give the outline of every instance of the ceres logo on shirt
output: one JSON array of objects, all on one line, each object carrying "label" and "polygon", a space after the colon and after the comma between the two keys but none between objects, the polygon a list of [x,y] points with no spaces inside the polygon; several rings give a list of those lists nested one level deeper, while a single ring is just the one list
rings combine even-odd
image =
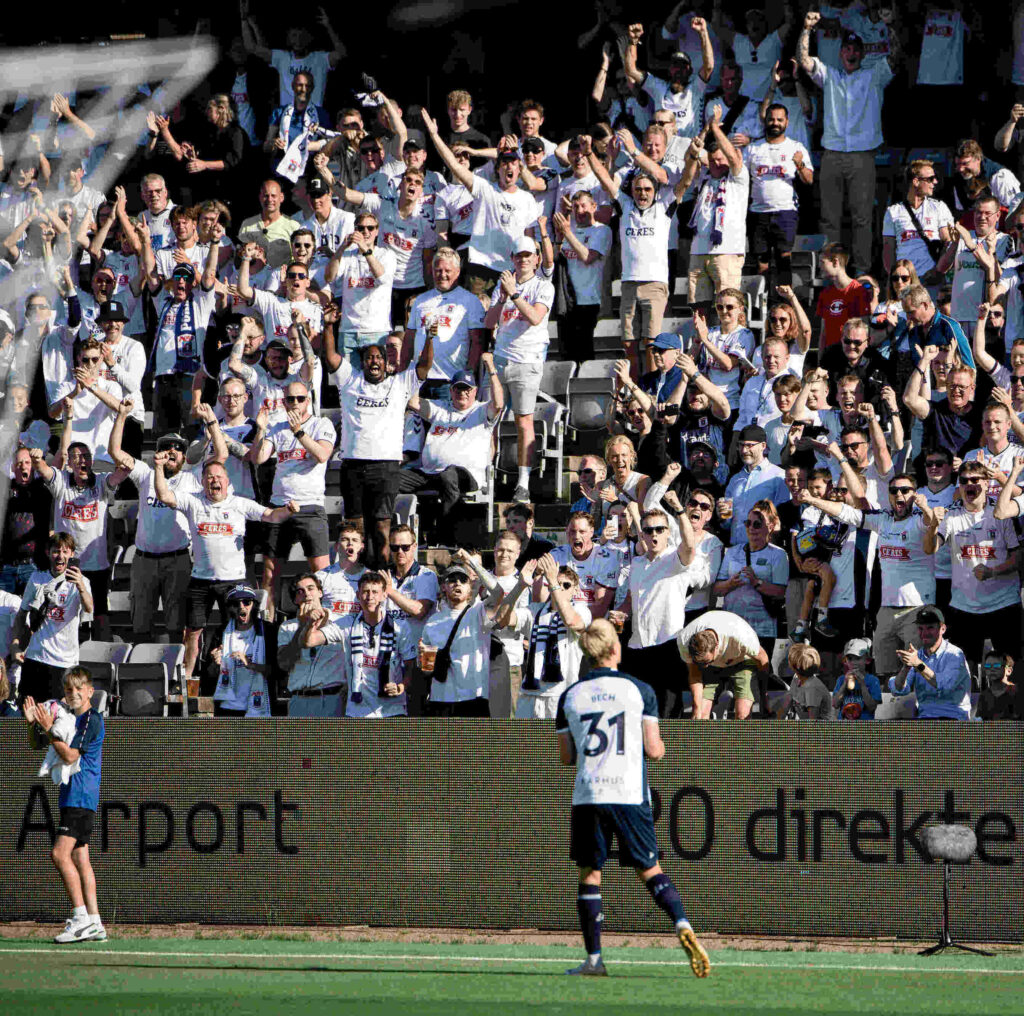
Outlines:
[{"label": "ceres logo on shirt", "polygon": [[82,505],[78,505],[68,502],[63,506],[62,517],[65,519],[81,522],[90,522],[97,521],[99,517],[99,513],[98,502],[92,502]]}]

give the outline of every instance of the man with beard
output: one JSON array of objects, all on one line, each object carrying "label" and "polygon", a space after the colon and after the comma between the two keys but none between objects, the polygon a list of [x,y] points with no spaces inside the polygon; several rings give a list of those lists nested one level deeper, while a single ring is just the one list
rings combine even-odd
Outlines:
[{"label": "man with beard", "polygon": [[692,137],[701,126],[703,97],[714,69],[714,55],[706,21],[701,17],[693,17],[690,22],[692,29],[700,36],[702,64],[695,78],[690,57],[682,51],[674,53],[670,59],[668,81],[639,70],[636,65],[637,47],[643,37],[644,29],[642,24],[637,23],[629,26],[628,44],[623,53],[623,64],[627,77],[638,85],[653,99],[655,109],[671,109],[676,115],[678,133]]},{"label": "man with beard", "polygon": [[46,543],[52,515],[52,498],[42,479],[34,475],[32,457],[28,448],[19,447],[14,456],[12,474],[0,545],[0,590],[20,596],[33,571],[46,566]]},{"label": "man with beard", "polygon": [[814,181],[810,155],[804,145],[787,137],[788,111],[781,103],[768,106],[764,122],[764,139],[751,144],[745,154],[751,181],[749,209],[750,246],[758,261],[758,270],[763,276],[768,274],[771,254],[774,259],[776,284],[789,286],[792,282],[791,253],[797,228],[798,212],[794,183],[797,176],[805,186]]},{"label": "man with beard", "polygon": [[877,616],[873,644],[876,666],[880,675],[889,676],[895,674],[900,666],[897,651],[917,640],[916,619],[919,607],[935,602],[935,566],[934,555],[941,511],[930,508],[925,497],[916,492],[916,481],[911,473],[896,473],[889,481],[889,509],[862,511],[838,502],[816,498],[807,491],[800,492],[800,500],[845,523],[877,533],[877,550],[881,575],[881,607]]},{"label": "man with beard", "polygon": [[[191,571],[189,527],[182,516],[158,499],[155,493],[153,469],[143,461],[122,450],[122,441],[125,424],[132,414],[133,399],[124,399],[119,406],[108,444],[111,459],[135,485],[139,493],[138,527],[135,536],[136,552],[130,575],[132,642],[156,642],[153,620],[159,601],[163,601],[165,625],[171,643],[183,643],[185,624],[185,597]],[[185,469],[187,442],[180,434],[168,433],[157,439],[156,450],[165,453],[164,475],[170,490],[199,495],[201,486],[193,473]],[[201,403],[201,408],[208,417],[215,455],[225,453],[218,423],[209,406]]]},{"label": "man with beard", "polygon": [[710,108],[718,104],[722,110],[722,129],[736,149],[744,149],[754,140],[761,137],[763,132],[759,106],[743,89],[744,72],[741,66],[730,60],[723,64],[721,70],[721,87],[708,94],[705,100],[705,123],[710,120]]},{"label": "man with beard", "polygon": [[430,368],[433,351],[433,336],[429,331],[417,365],[415,376],[404,370],[388,375],[384,344],[365,346],[362,351],[362,368],[354,369],[348,359],[335,355],[337,365],[330,379],[338,390],[342,416],[340,457],[343,461],[342,488],[347,518],[362,522],[364,533],[373,541],[373,564],[385,567],[389,562],[388,542],[403,455],[405,412],[415,384],[424,380]]},{"label": "man with beard", "polygon": [[[730,537],[728,542],[735,546],[746,543],[745,522],[756,502],[766,499],[777,505],[787,500],[789,496],[784,477],[784,470],[770,462],[765,456],[767,438],[763,428],[752,423],[738,432],[738,452],[742,466],[732,477],[726,487],[724,498],[718,502],[718,513],[723,522],[729,522]],[[727,512],[731,506],[731,517]]]}]

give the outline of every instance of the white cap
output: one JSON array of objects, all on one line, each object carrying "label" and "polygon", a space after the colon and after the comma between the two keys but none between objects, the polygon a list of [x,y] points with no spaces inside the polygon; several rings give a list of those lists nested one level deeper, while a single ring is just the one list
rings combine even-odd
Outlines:
[{"label": "white cap", "polygon": [[872,649],[872,645],[871,640],[864,638],[856,638],[848,641],[844,647],[843,652],[843,656],[858,656],[865,657],[870,656]]}]

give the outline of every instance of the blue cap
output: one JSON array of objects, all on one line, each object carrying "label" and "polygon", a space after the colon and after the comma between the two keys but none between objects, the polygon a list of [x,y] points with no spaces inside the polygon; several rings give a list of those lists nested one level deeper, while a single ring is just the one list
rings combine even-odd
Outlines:
[{"label": "blue cap", "polygon": [[450,383],[450,387],[461,386],[471,388],[477,388],[477,382],[473,373],[467,370],[462,370],[455,373]]},{"label": "blue cap", "polygon": [[226,600],[238,600],[251,599],[254,601],[259,601],[259,596],[253,588],[245,584],[238,584],[231,589],[227,594]]},{"label": "blue cap", "polygon": [[682,342],[680,336],[674,333],[668,332],[662,332],[652,342],[653,347],[661,349],[672,349],[677,350],[682,349]]}]

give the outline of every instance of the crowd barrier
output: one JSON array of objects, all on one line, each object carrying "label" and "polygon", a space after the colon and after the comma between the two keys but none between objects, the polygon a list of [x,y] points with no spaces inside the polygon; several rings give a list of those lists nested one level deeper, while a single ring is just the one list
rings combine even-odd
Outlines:
[{"label": "crowd barrier", "polygon": [[[566,851],[573,770],[559,766],[553,724],[520,721],[112,720],[107,723],[101,807],[90,847],[107,921],[576,929],[575,880]],[[968,865],[953,868],[952,931],[954,938],[1011,942],[1024,938],[1021,828],[1024,821],[1024,748],[1019,725],[995,723],[667,723],[663,724],[667,758],[649,767],[663,866],[676,881],[696,926],[703,931],[768,935],[934,938],[940,925],[941,868],[922,845],[922,829],[935,822],[956,821],[976,830],[979,852]],[[23,722],[0,722],[0,811],[2,815],[0,905],[2,919],[64,920],[69,906],[47,855],[57,818],[56,787],[34,775],[43,756],[29,748]],[[605,912],[608,931],[665,931],[664,921],[635,877],[612,860],[605,871]]]}]

